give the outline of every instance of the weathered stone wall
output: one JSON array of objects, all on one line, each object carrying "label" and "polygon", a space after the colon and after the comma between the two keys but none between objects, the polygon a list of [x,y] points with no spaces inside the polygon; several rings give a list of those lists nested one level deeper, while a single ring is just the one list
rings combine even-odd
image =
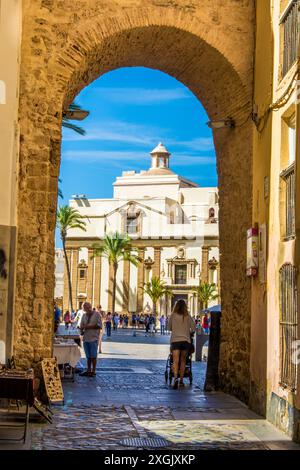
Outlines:
[{"label": "weathered stone wall", "polygon": [[176,0],[55,0],[24,0],[20,105],[21,145],[19,167],[17,300],[16,298],[14,351],[20,365],[27,365],[51,353],[52,304],[54,281],[54,235],[57,187],[60,159],[61,118],[63,109],[82,88],[104,73],[122,66],[143,66],[161,70],[173,76],[189,87],[205,107],[211,119],[221,119],[230,116],[237,120],[238,128],[215,131],[214,135],[218,158],[219,184],[220,188],[221,274],[223,313],[221,360],[222,382],[225,388],[247,398],[249,387],[250,286],[245,276],[246,230],[251,224],[251,206],[252,140],[249,116],[251,111],[254,22],[254,0]]}]

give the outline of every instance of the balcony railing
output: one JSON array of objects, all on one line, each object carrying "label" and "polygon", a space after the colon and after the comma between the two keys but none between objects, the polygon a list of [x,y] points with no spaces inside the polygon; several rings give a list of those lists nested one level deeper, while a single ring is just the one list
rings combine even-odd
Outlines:
[{"label": "balcony railing", "polygon": [[283,31],[283,52],[282,69],[282,73],[283,77],[285,76],[293,64],[296,60],[298,55],[298,51],[300,32],[300,12],[299,7],[300,5],[299,0],[293,0],[284,14],[281,20]]},{"label": "balcony railing", "polygon": [[295,267],[290,264],[284,264],[280,271],[280,355],[281,364],[280,371],[280,383],[283,388],[288,388],[292,391],[296,391],[297,377],[297,367],[296,362],[293,357],[294,355],[294,345],[297,338],[297,300],[296,277],[297,272]]},{"label": "balcony railing", "polygon": [[285,182],[285,238],[287,239],[291,238],[295,236],[295,167],[294,163],[281,173],[282,178]]}]

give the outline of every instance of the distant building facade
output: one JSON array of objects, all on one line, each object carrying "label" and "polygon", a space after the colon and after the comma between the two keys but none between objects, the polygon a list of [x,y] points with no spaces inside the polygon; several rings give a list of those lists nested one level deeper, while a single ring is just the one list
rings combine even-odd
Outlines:
[{"label": "distant building facade", "polygon": [[64,283],[64,254],[62,249],[56,249],[55,252],[55,288],[54,295],[55,301],[58,305],[62,307],[63,303]]},{"label": "distant building facade", "polygon": [[[88,199],[79,196],[70,201],[70,205],[78,210],[85,219],[87,226],[86,232],[74,229],[68,231],[66,246],[71,268],[73,306],[79,308],[86,299],[94,305],[100,304],[104,310],[112,310],[112,268],[105,257],[93,258],[92,243],[101,241],[106,233],[120,232],[129,234],[133,248],[143,260],[137,268],[126,261],[119,264],[117,277],[116,312],[137,312],[148,311],[152,306],[151,300],[142,291],[139,287],[153,276],[159,276],[173,292],[172,299],[162,299],[159,309],[161,313],[169,314],[175,301],[181,298],[185,299],[192,314],[197,314],[199,307],[195,289],[201,280],[219,284],[218,188],[203,188],[173,172],[169,167],[170,154],[161,143],[151,153],[151,166],[149,170],[138,173],[134,171],[125,171],[114,183],[113,199]],[[63,309],[68,308],[68,282],[64,282]]]}]

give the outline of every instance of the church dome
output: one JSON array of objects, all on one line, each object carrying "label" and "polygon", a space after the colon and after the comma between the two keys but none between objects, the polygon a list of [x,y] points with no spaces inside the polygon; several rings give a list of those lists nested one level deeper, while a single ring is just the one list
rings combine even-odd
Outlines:
[{"label": "church dome", "polygon": [[170,154],[164,145],[160,142],[150,153],[151,155],[160,154],[167,155],[169,156]]}]

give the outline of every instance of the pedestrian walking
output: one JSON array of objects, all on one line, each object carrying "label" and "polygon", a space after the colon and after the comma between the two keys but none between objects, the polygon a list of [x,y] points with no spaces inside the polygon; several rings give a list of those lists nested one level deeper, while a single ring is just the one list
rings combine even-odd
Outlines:
[{"label": "pedestrian walking", "polygon": [[160,318],[160,331],[161,335],[165,335],[165,333],[166,319],[164,315],[163,314]]},{"label": "pedestrian walking", "polygon": [[149,317],[147,314],[144,318],[145,332],[145,336],[148,337],[150,326],[150,322]]},{"label": "pedestrian walking", "polygon": [[116,312],[114,315],[114,330],[117,330],[118,329],[119,321],[119,316]]},{"label": "pedestrian walking", "polygon": [[106,324],[105,322],[106,329],[106,333],[107,337],[110,337],[111,335],[112,317],[111,312],[108,312],[106,318]]},{"label": "pedestrian walking", "polygon": [[[98,305],[96,310],[99,314],[101,318],[102,323],[102,325],[105,319],[105,311],[103,311],[101,305]],[[102,343],[103,329],[101,329],[99,334],[99,338],[98,349],[99,353],[102,353]]]},{"label": "pedestrian walking", "polygon": [[210,327],[210,323],[209,319],[208,314],[206,311],[205,314],[202,319],[201,325],[204,332],[204,333],[208,335],[209,333]]},{"label": "pedestrian walking", "polygon": [[166,315],[165,324],[165,328],[166,334],[169,334],[169,317],[170,316]]},{"label": "pedestrian walking", "polygon": [[87,360],[87,370],[79,375],[83,376],[94,377],[96,376],[97,353],[98,349],[99,337],[100,331],[102,328],[102,322],[100,314],[95,310],[93,310],[91,304],[88,302],[84,302],[83,307],[84,313],[81,320],[80,327],[81,333],[83,336],[83,345],[85,353]]},{"label": "pedestrian walking", "polygon": [[132,315],[132,325],[133,329],[136,329],[137,323],[137,316],[134,312]]},{"label": "pedestrian walking", "polygon": [[191,347],[191,333],[196,332],[196,326],[194,321],[188,312],[187,306],[184,300],[180,299],[176,303],[170,318],[169,324],[169,328],[172,333],[170,341],[173,360],[173,369],[174,377],[173,388],[176,389],[180,386],[184,385],[184,378],[186,363],[186,359]]},{"label": "pedestrian walking", "polygon": [[64,315],[64,318],[63,319],[65,324],[65,328],[67,329],[71,323],[71,315],[69,310],[67,310]]},{"label": "pedestrian walking", "polygon": [[150,335],[153,336],[155,335],[155,325],[156,319],[151,312],[149,319],[149,325]]},{"label": "pedestrian walking", "polygon": [[56,333],[61,320],[61,311],[57,305],[55,303],[54,310],[54,333]]}]

